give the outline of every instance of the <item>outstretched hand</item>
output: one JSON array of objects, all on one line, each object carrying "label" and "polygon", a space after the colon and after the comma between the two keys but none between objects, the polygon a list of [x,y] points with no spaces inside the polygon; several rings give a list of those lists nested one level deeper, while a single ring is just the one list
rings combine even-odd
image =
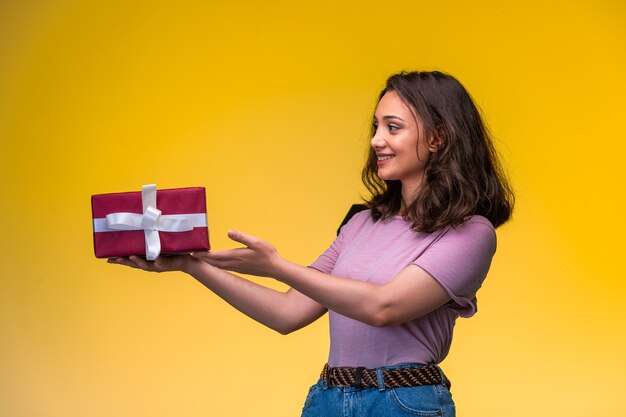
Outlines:
[{"label": "outstretched hand", "polygon": [[123,265],[142,270],[152,272],[185,271],[186,271],[191,264],[198,261],[195,258],[189,255],[178,255],[174,256],[162,256],[154,261],[148,261],[140,256],[121,257],[109,258],[108,261],[110,263]]},{"label": "outstretched hand", "polygon": [[275,248],[268,242],[261,239],[235,230],[227,232],[230,239],[246,246],[245,248],[239,248],[214,252],[194,252],[193,256],[213,266],[223,269],[251,275],[273,277],[277,269],[278,265],[282,259]]}]

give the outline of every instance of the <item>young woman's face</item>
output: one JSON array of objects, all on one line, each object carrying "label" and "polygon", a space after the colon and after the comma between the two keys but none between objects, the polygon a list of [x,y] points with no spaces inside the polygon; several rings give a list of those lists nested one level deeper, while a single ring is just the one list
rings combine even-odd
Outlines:
[{"label": "young woman's face", "polygon": [[419,188],[422,180],[426,164],[430,156],[430,152],[424,141],[418,139],[424,137],[423,124],[418,114],[406,105],[394,90],[385,94],[378,104],[374,118],[375,133],[371,140],[371,145],[377,156],[378,176],[384,180],[401,180],[403,187]]}]

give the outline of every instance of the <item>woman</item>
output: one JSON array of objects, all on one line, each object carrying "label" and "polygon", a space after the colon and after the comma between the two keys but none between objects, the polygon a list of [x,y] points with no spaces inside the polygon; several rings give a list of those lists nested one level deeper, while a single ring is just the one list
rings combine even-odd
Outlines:
[{"label": "woman", "polygon": [[[237,231],[229,231],[229,237],[246,247],[229,250],[163,258],[151,263],[138,257],[110,259],[110,262],[156,272],[179,270],[191,275],[244,314],[283,334],[302,328],[329,311],[331,340],[329,360],[318,383],[311,387],[303,409],[303,416],[455,415],[447,378],[437,365],[447,356],[452,338],[452,330],[457,317],[471,317],[476,311],[476,293],[487,273],[496,247],[495,229],[509,219],[513,205],[513,195],[501,170],[491,141],[477,109],[463,86],[451,76],[438,72],[403,72],[390,77],[380,96],[374,115],[369,158],[363,170],[362,178],[372,195],[368,202],[369,210],[358,213],[345,225],[329,249],[308,267],[297,265],[281,257],[272,244]],[[285,294],[232,275],[224,270],[274,278],[291,286]]]}]

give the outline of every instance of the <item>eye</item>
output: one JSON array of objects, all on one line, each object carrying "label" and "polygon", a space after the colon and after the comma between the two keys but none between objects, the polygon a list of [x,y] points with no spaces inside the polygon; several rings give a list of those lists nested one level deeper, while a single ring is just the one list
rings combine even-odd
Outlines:
[{"label": "eye", "polygon": [[389,124],[388,126],[388,130],[391,132],[393,132],[400,129],[400,126],[393,124]]}]

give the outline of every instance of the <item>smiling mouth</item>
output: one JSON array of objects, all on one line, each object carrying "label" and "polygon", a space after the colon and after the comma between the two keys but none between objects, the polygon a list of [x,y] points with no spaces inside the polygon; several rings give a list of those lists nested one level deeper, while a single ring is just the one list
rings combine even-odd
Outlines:
[{"label": "smiling mouth", "polygon": [[396,155],[378,155],[377,157],[377,161],[385,161],[390,159],[394,157]]}]

